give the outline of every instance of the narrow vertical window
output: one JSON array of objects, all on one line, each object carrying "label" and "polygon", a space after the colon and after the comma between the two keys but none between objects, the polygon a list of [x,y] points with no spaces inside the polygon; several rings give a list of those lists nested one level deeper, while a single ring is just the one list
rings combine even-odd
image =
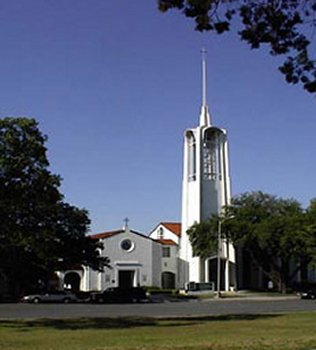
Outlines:
[{"label": "narrow vertical window", "polygon": [[164,230],[161,226],[158,231],[158,239],[164,239]]},{"label": "narrow vertical window", "polygon": [[162,257],[166,257],[164,258],[169,257],[170,257],[170,247],[163,247],[162,252]]},{"label": "narrow vertical window", "polygon": [[187,137],[188,143],[188,180],[191,181],[195,181],[196,179],[196,143],[194,135],[190,132]]}]

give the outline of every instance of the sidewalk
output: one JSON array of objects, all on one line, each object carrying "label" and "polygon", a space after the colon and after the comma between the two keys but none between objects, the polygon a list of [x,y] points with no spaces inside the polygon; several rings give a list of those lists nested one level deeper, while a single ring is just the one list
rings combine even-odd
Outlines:
[{"label": "sidewalk", "polygon": [[264,301],[268,301],[293,300],[300,299],[300,296],[296,294],[287,294],[269,293],[261,292],[263,293],[257,292],[237,292],[233,294],[229,293],[230,294],[226,294],[224,291],[221,298],[217,298],[216,295],[213,296],[209,298],[200,299],[203,300],[209,300],[207,301],[213,300],[220,301],[241,300],[239,301],[245,300]]},{"label": "sidewalk", "polygon": [[256,301],[267,301],[296,300],[301,298],[295,294],[286,294],[286,295],[275,293],[257,293],[247,292],[227,293],[223,292],[221,298],[217,298],[215,293],[203,294],[195,293],[188,296],[180,296],[165,294],[157,294],[149,296],[149,302],[153,303],[178,302],[207,302],[211,301],[218,302],[243,301],[247,301],[251,300]]}]

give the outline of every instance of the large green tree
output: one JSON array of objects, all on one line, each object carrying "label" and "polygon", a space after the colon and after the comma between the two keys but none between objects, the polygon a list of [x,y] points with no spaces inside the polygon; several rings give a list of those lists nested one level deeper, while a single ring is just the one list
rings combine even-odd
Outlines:
[{"label": "large green tree", "polygon": [[239,28],[238,33],[241,39],[249,44],[253,50],[264,45],[268,46],[270,54],[274,56],[279,55],[285,56],[285,62],[278,68],[285,76],[286,81],[293,84],[301,83],[306,90],[312,93],[316,93],[316,63],[312,43],[313,35],[316,28],[316,0],[311,0],[158,0],[159,9],[163,12],[173,9],[178,9],[186,16],[195,20],[197,31],[212,31],[221,34],[231,29],[231,25],[236,16],[240,18],[235,27]]},{"label": "large green tree", "polygon": [[108,264],[108,259],[99,255],[100,244],[86,235],[90,223],[86,210],[77,208],[65,202],[59,188],[61,180],[59,176],[52,174],[49,170],[49,164],[46,154],[45,142],[47,138],[41,133],[35,120],[26,118],[5,118],[0,120],[0,263],[0,275],[9,284],[11,293],[18,295],[27,289],[37,285],[39,281],[46,282],[54,271],[69,268],[78,264],[84,264],[100,271]]},{"label": "large green tree", "polygon": [[267,277],[273,281],[280,291],[285,292],[299,271],[303,272],[306,267],[316,256],[316,202],[312,201],[310,206],[307,210],[303,210],[300,204],[296,200],[279,198],[275,196],[261,192],[252,192],[233,197],[231,205],[226,208],[224,217],[213,216],[204,223],[194,225],[188,231],[194,254],[206,257],[214,253],[217,243],[218,221],[222,220],[222,232],[236,247],[241,248],[250,255],[252,262],[259,267]]}]

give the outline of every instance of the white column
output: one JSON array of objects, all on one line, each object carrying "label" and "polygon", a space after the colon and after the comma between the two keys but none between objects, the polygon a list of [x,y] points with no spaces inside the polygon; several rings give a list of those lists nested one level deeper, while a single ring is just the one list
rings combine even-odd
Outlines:
[{"label": "white column", "polygon": [[210,277],[209,274],[209,259],[205,259],[205,281],[206,283],[210,282],[209,277]]},{"label": "white column", "polygon": [[228,239],[225,239],[226,256],[225,265],[225,290],[228,291],[229,291],[230,285],[230,271],[229,266],[230,256],[229,251],[230,247]]},{"label": "white column", "polygon": [[229,291],[229,287],[230,283],[229,278],[229,261],[226,257],[225,259],[225,291]]}]

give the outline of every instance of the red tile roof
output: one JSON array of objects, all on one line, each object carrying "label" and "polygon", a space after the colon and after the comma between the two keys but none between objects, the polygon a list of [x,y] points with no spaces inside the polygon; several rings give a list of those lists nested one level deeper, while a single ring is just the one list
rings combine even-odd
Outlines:
[{"label": "red tile roof", "polygon": [[96,234],[89,236],[93,239],[99,239],[108,238],[117,234],[124,232],[125,231],[121,229],[121,230],[110,231],[97,234]]},{"label": "red tile roof", "polygon": [[169,222],[161,222],[161,225],[165,226],[166,228],[175,234],[179,237],[181,236],[181,223]]},{"label": "red tile roof", "polygon": [[[90,237],[93,239],[105,239],[114,236],[118,234],[126,232],[125,231],[125,229],[118,229],[120,230],[109,231],[92,235]],[[139,232],[133,230],[129,230],[129,231],[131,234],[135,234],[142,237],[147,239],[151,239],[151,238]]]},{"label": "red tile roof", "polygon": [[156,241],[164,245],[176,245],[178,244],[173,241],[174,240],[168,239],[159,239]]}]

